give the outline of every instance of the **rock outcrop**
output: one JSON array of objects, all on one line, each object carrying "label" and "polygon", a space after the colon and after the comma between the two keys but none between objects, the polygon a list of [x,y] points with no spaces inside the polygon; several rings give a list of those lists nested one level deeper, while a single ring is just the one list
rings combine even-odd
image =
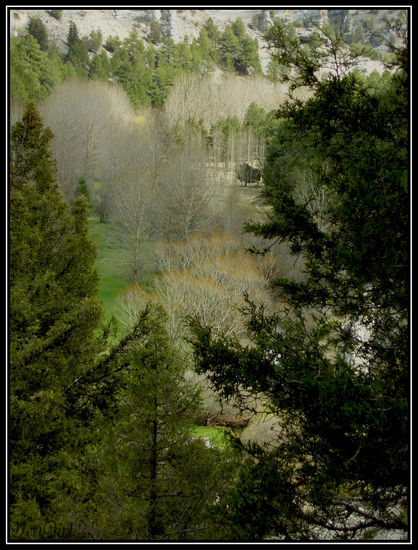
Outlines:
[{"label": "rock outcrop", "polygon": [[[49,37],[56,45],[59,51],[65,53],[67,49],[67,37],[70,23],[74,22],[77,26],[80,36],[89,35],[91,31],[100,29],[104,43],[110,35],[124,40],[134,29],[145,41],[149,35],[150,25],[153,21],[159,21],[163,35],[170,37],[176,42],[186,40],[190,42],[198,36],[203,25],[211,18],[221,31],[238,18],[242,19],[247,28],[248,35],[258,40],[261,66],[266,72],[269,61],[269,54],[262,36],[277,17],[285,22],[300,21],[304,26],[299,28],[299,33],[308,32],[309,21],[313,21],[317,24],[324,25],[335,17],[339,17],[352,28],[356,24],[361,24],[364,18],[373,17],[380,25],[387,10],[342,10],[276,9],[272,10],[260,9],[196,9],[192,10],[174,9],[62,9],[60,19],[56,19],[46,9],[31,9],[11,8],[10,13],[10,34],[15,37],[24,32],[31,17],[39,17],[47,28]],[[394,13],[401,10],[388,10]],[[258,23],[254,25],[255,18]]]}]

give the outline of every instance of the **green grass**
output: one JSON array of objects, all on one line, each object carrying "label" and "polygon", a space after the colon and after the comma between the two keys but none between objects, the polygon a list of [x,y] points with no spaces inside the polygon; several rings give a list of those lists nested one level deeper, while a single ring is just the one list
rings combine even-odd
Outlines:
[{"label": "green grass", "polygon": [[221,427],[194,426],[193,426],[192,431],[194,437],[208,437],[212,445],[221,449],[224,449],[228,445],[227,440],[225,436],[225,428]]},{"label": "green grass", "polygon": [[[89,217],[89,236],[97,246],[97,254],[95,266],[99,276],[98,297],[103,303],[106,321],[110,319],[113,314],[118,319],[118,296],[122,293],[132,284],[130,262],[131,252],[126,247],[122,247],[115,235],[113,222],[101,223],[96,215],[92,212]],[[154,242],[149,240],[145,240],[141,245],[143,264],[141,274],[141,286],[145,288],[152,288],[152,282],[156,274],[152,258]],[[118,333],[124,332],[120,322]]]},{"label": "green grass", "polygon": [[112,237],[112,227],[111,223],[100,223],[97,217],[91,216],[89,219],[90,236],[92,240],[98,247],[95,265],[100,279],[98,287],[98,298],[103,302],[106,318],[109,319],[111,315],[116,313],[116,299],[119,293],[125,289],[130,284],[129,271],[129,266],[126,261],[127,257],[126,252],[122,248]]}]

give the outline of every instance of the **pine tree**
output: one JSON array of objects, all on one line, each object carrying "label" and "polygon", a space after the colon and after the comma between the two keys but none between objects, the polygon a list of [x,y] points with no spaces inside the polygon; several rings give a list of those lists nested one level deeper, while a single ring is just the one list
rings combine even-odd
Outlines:
[{"label": "pine tree", "polygon": [[55,162],[48,149],[53,133],[44,127],[34,104],[29,104],[22,118],[11,130],[10,225],[10,268],[9,275],[10,297],[9,319],[10,399],[9,433],[10,453],[10,495],[12,538],[22,533],[26,539],[45,538],[45,523],[54,519],[54,502],[66,493],[76,489],[76,458],[86,439],[85,418],[74,413],[74,404],[67,399],[66,388],[92,364],[100,348],[95,334],[101,323],[102,307],[96,298],[97,276],[93,268],[95,248],[88,238],[87,217],[88,203],[84,197],[77,198],[70,210],[55,180]]},{"label": "pine tree", "polygon": [[[336,57],[333,69],[321,80],[316,70],[323,64],[329,68],[323,47],[309,53],[280,23],[271,30],[270,39],[278,60],[288,68],[295,85],[310,86],[313,93],[309,100],[288,102],[279,110],[263,174],[264,198],[271,209],[268,222],[247,224],[247,229],[273,243],[279,241],[303,267],[302,272],[280,277],[273,283],[279,299],[276,312],[270,315],[250,301],[247,308],[250,345],[243,345],[235,339],[214,337],[210,329],[194,321],[197,369],[209,374],[213,384],[226,397],[244,391],[267,396],[271,409],[282,419],[282,427],[270,449],[247,448],[256,459],[246,471],[232,495],[227,512],[235,535],[247,539],[276,535],[290,541],[316,537],[320,526],[324,536],[346,540],[352,537],[366,537],[378,528],[408,530],[409,440],[408,407],[409,385],[408,307],[409,263],[408,130],[408,62],[406,42],[396,52],[398,68],[376,88],[358,74],[348,72],[351,62],[339,35],[324,29]],[[269,249],[257,251],[267,255]]]},{"label": "pine tree", "polygon": [[161,43],[163,37],[161,24],[158,21],[154,20],[150,22],[150,29],[148,39],[155,45]]},{"label": "pine tree", "polygon": [[87,75],[89,61],[88,48],[86,42],[79,37],[77,25],[71,21],[67,37],[67,41],[68,49],[66,58],[68,62],[72,64],[77,74],[83,77]]},{"label": "pine tree", "polygon": [[67,44],[69,48],[75,44],[79,39],[78,30],[77,25],[72,21],[69,28],[67,39]]},{"label": "pine tree", "polygon": [[27,29],[28,33],[32,35],[36,39],[39,44],[42,51],[47,51],[48,47],[48,34],[45,26],[40,18],[36,17],[37,18],[30,18]]},{"label": "pine tree", "polygon": [[178,540],[205,536],[205,527],[203,518],[206,511],[226,485],[228,461],[221,461],[221,452],[214,448],[207,448],[202,440],[193,438],[191,426],[199,417],[199,391],[186,377],[184,359],[170,341],[165,325],[166,315],[161,306],[149,306],[141,313],[137,336],[125,350],[125,359],[129,366],[116,399],[117,409],[113,415],[114,428],[104,428],[96,453],[100,456],[98,477],[95,524],[102,538],[133,540]]},{"label": "pine tree", "polygon": [[65,74],[65,68],[64,64],[52,48],[49,54],[42,51],[36,39],[30,33],[22,38],[12,37],[10,44],[10,93],[12,98],[19,97],[22,102],[27,103],[31,100],[39,100],[45,98],[50,91],[62,80]]}]

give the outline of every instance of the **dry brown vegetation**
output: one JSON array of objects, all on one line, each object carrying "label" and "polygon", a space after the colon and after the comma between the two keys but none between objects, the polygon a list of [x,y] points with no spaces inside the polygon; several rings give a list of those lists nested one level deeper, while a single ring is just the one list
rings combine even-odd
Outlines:
[{"label": "dry brown vegetation", "polygon": [[[245,337],[245,324],[239,309],[244,305],[244,292],[250,294],[255,301],[263,302],[268,306],[271,302],[268,279],[265,274],[270,268],[265,264],[275,262],[272,258],[254,257],[245,250],[242,240],[237,235],[215,233],[208,235],[193,235],[184,241],[166,240],[159,241],[155,249],[155,259],[157,268],[161,273],[155,280],[153,286],[153,295],[163,304],[169,315],[170,323],[170,333],[177,339],[186,335],[187,329],[183,322],[188,316],[198,316],[201,320],[226,334]],[[135,316],[135,309],[139,310],[149,298],[148,294],[133,285],[120,299],[121,307],[125,323],[129,324]]]}]

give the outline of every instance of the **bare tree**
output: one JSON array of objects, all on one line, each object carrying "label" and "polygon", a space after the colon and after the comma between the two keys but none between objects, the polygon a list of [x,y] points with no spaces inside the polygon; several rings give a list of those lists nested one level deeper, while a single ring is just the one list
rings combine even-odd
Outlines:
[{"label": "bare tree", "polygon": [[132,252],[130,260],[131,276],[134,281],[139,281],[142,263],[141,246],[146,237],[149,226],[149,219],[148,215],[151,198],[148,188],[147,182],[141,179],[125,179],[113,185],[110,193],[112,201],[112,213],[121,243],[125,248],[129,248]]},{"label": "bare tree", "polygon": [[268,282],[261,265],[264,259],[252,256],[245,251],[239,238],[232,235],[205,236],[193,237],[174,246],[172,241],[159,246],[160,267],[165,266],[169,268],[164,277],[155,281],[155,291],[165,305],[168,312],[172,312],[175,326],[181,324],[181,320],[188,315],[198,316],[208,324],[228,334],[234,334],[243,337],[245,333],[245,327],[239,309],[244,303],[244,293],[248,292],[257,300],[265,302],[267,307],[271,302],[268,290]]},{"label": "bare tree", "polygon": [[177,79],[164,105],[164,111],[170,124],[173,125],[179,122],[185,123],[190,119],[201,120],[206,127],[220,119],[235,116],[242,122],[251,103],[255,102],[265,109],[270,110],[279,106],[287,98],[287,85],[280,83],[273,84],[262,77],[256,75],[244,77],[230,74],[215,73],[204,76],[183,73]]},{"label": "bare tree", "polygon": [[130,259],[131,276],[134,281],[139,281],[144,258],[142,245],[148,238],[150,231],[154,227],[153,218],[155,211],[154,207],[156,191],[166,176],[169,168],[168,160],[172,146],[171,140],[164,126],[152,114],[148,113],[140,125],[135,117],[120,121],[113,134],[107,133],[101,143],[98,176],[101,184],[98,209],[101,215],[111,217],[118,236],[119,244],[131,252]]},{"label": "bare tree", "polygon": [[52,145],[53,153],[57,160],[58,170],[58,178],[67,199],[72,200],[74,189],[79,177],[83,176],[91,187],[98,175],[99,161],[100,157],[99,153],[104,135],[112,135],[113,131],[117,126],[133,117],[133,112],[126,94],[120,87],[97,81],[90,81],[68,80],[53,91],[40,107],[40,111],[47,125],[51,127],[54,134]]},{"label": "bare tree", "polygon": [[174,150],[168,160],[169,168],[159,183],[155,186],[153,196],[153,228],[155,236],[177,239],[185,239],[188,235],[207,230],[210,226],[213,215],[211,209],[211,199],[215,190],[208,180],[206,167],[207,161],[204,145],[188,140],[180,150]]}]

